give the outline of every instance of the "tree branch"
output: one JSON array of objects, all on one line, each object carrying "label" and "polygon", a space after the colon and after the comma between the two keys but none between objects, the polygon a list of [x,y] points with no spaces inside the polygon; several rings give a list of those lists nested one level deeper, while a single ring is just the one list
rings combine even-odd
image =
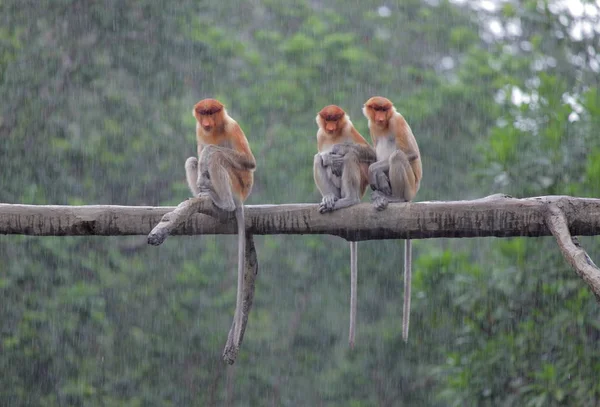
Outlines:
[{"label": "tree branch", "polygon": [[[252,235],[279,234],[329,234],[352,240],[454,237],[503,237],[522,236],[533,237],[554,235],[564,256],[600,301],[600,271],[585,252],[572,241],[571,235],[600,235],[600,199],[581,198],[565,196],[548,196],[520,199],[498,194],[472,201],[403,203],[389,205],[385,211],[376,211],[371,204],[364,203],[327,214],[319,214],[317,204],[297,204],[245,206],[247,242],[244,282],[243,322],[242,335],[238,344],[233,343],[233,324],[223,352],[223,359],[230,364],[234,362],[242,341],[254,295],[255,280],[258,272],[257,258]],[[17,234],[43,236],[126,235],[148,235],[149,244],[160,244],[170,235],[237,234],[236,222],[231,222],[232,214],[218,209],[207,196],[187,200],[175,207],[136,207],[103,205],[81,206],[43,206],[12,204],[0,204],[0,234]]]},{"label": "tree branch", "polygon": [[[319,214],[317,204],[298,204],[245,206],[246,220],[246,230],[253,235],[280,234],[329,234],[356,241],[376,239],[415,239],[449,237],[455,238],[474,237],[551,236],[551,232],[545,221],[546,205],[555,204],[565,213],[571,235],[600,235],[600,199],[579,198],[564,196],[549,196],[521,199],[517,199],[501,195],[495,195],[481,199],[468,201],[413,202],[389,205],[386,210],[378,212],[368,202],[326,214]],[[166,213],[174,211],[176,207],[142,207],[98,205],[86,206],[45,206],[0,204],[0,234],[18,234],[42,236],[127,235],[148,235]],[[195,213],[169,233],[175,235],[222,234],[237,234],[235,222],[223,222],[205,214]]]},{"label": "tree branch", "polygon": [[571,265],[576,272],[587,284],[592,290],[598,301],[600,301],[600,269],[596,266],[588,255],[580,246],[576,238],[572,238],[568,227],[567,220],[562,210],[552,203],[547,206],[546,221],[549,228],[556,239],[560,249],[564,257]]}]

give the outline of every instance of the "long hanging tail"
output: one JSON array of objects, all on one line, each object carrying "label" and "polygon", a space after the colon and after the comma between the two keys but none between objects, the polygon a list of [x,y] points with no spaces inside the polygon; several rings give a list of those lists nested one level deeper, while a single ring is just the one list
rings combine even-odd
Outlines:
[{"label": "long hanging tail", "polygon": [[402,334],[403,340],[407,343],[408,337],[410,316],[411,298],[411,271],[412,259],[412,245],[410,239],[405,239],[404,274],[404,298],[403,311]]},{"label": "long hanging tail", "polygon": [[243,293],[245,257],[246,236],[245,231],[245,220],[243,203],[235,209],[238,233],[238,273],[237,284],[236,307],[234,317],[235,322],[234,335],[234,340],[233,342],[235,347],[239,347],[242,328],[242,320],[243,314],[242,310],[243,304]]},{"label": "long hanging tail", "polygon": [[351,266],[351,276],[350,299],[350,315],[349,338],[349,344],[350,348],[353,348],[355,343],[356,317],[357,309],[357,275],[358,271],[357,260],[357,255],[358,249],[357,242],[350,242]]}]

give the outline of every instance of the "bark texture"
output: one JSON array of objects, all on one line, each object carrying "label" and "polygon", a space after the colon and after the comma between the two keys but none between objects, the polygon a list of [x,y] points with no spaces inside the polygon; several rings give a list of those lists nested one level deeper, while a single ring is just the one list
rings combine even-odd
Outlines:
[{"label": "bark texture", "polygon": [[[466,201],[415,202],[389,205],[386,210],[378,212],[368,202],[331,213],[319,214],[317,204],[297,204],[245,206],[246,220],[246,230],[253,235],[280,234],[331,234],[350,240],[395,239],[450,238],[476,237],[549,236],[553,235],[545,221],[548,204],[553,204],[564,213],[571,235],[600,235],[600,199],[553,196],[517,199],[502,195],[494,195],[481,199]],[[75,206],[42,206],[11,204],[0,204],[0,234],[16,234],[46,236],[121,235],[148,235],[167,213],[175,211],[176,207],[140,207],[105,205]],[[235,222],[223,222],[216,217],[192,211],[191,216],[168,232],[173,235],[224,234],[237,234]]]}]

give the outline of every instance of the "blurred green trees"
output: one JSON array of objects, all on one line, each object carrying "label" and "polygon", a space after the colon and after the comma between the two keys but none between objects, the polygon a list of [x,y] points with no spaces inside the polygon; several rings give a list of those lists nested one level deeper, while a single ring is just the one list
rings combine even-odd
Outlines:
[{"label": "blurred green trees", "polygon": [[[186,0],[172,3],[67,0],[34,2],[0,1],[0,201],[8,203],[173,205],[188,197],[182,162],[195,152],[191,106],[202,97],[218,97],[244,129],[259,163],[250,204],[319,201],[311,172],[318,110],[331,102],[344,107],[363,136],[368,134],[361,104],[375,93],[391,98],[412,126],[423,154],[424,180],[417,200],[467,199],[502,192],[517,196],[568,194],[594,197],[600,193],[600,107],[597,2],[583,1],[582,13],[573,14],[554,1],[503,2],[494,10],[471,3],[414,0],[380,5],[356,2],[224,1],[199,3]],[[343,240],[324,236],[256,237],[260,268],[255,301],[239,361],[230,369],[219,361],[235,302],[235,237],[172,237],[160,248],[146,246],[144,237],[46,238],[3,236],[0,247],[0,405],[16,406],[349,405],[530,405],[596,405],[600,403],[600,320],[597,302],[562,259],[552,239],[504,239],[428,240],[416,242],[412,328],[408,345],[400,340],[402,242],[361,242],[357,348],[351,352],[346,345],[349,280],[348,248]],[[592,259],[600,256],[597,238],[582,239]]]}]

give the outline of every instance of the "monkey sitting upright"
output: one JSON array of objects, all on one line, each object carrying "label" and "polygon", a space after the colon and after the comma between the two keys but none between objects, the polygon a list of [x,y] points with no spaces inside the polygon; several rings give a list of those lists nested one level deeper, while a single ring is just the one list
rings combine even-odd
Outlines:
[{"label": "monkey sitting upright", "polygon": [[208,193],[216,207],[229,212],[235,211],[238,233],[238,265],[236,307],[234,321],[233,344],[237,347],[241,341],[244,271],[244,260],[246,245],[245,220],[243,203],[250,194],[253,184],[253,172],[256,167],[256,161],[251,151],[247,138],[237,122],[230,117],[221,103],[214,99],[203,99],[194,106],[193,114],[197,121],[196,126],[196,132],[198,159],[192,156],[186,160],[185,167],[188,186],[194,196]]},{"label": "monkey sitting upright", "polygon": [[[402,115],[397,112],[391,101],[383,97],[373,97],[366,101],[363,107],[363,112],[367,119],[371,136],[378,160],[370,165],[368,173],[369,182],[373,190],[372,201],[377,210],[382,210],[386,208],[389,202],[408,202],[412,200],[418,191],[422,177],[422,168],[420,154],[418,145],[410,127]],[[410,239],[405,239],[405,282],[402,335],[407,342],[410,316],[412,252]]]},{"label": "monkey sitting upright", "polygon": [[[323,108],[315,118],[318,125],[317,140],[318,153],[314,156],[313,172],[316,185],[323,197],[318,210],[324,213],[344,208],[359,203],[368,184],[368,166],[375,161],[376,157],[375,151],[354,127],[344,110],[337,106],[331,105]],[[351,297],[349,337],[349,344],[351,348],[355,345],[357,282],[357,242],[350,242],[351,260]]]}]

